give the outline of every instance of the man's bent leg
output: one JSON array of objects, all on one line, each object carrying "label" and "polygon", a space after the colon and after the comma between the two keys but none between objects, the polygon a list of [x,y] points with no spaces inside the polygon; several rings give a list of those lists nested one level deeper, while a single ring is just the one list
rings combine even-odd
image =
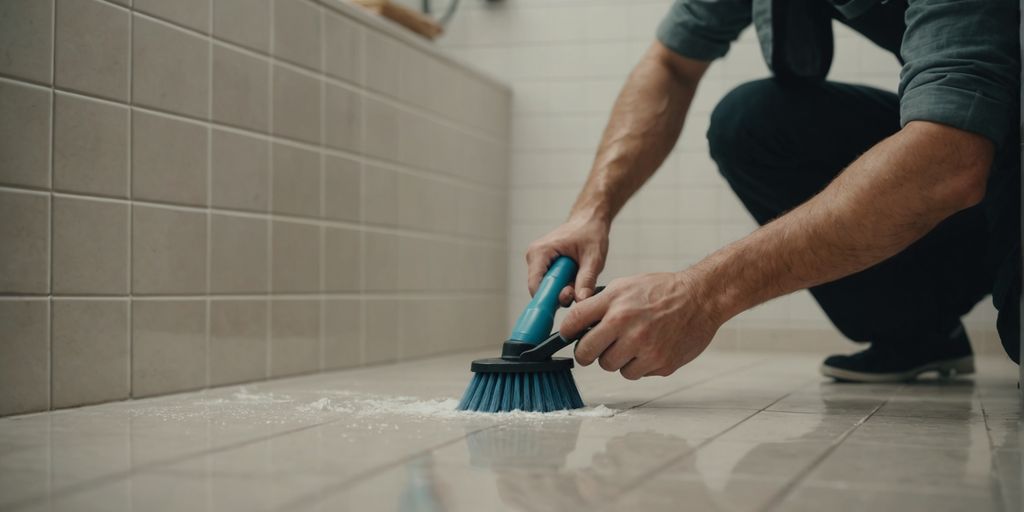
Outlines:
[{"label": "man's bent leg", "polygon": [[[866,87],[834,83],[785,87],[772,79],[743,84],[724,98],[714,111],[708,134],[712,156],[737,195],[761,225],[792,209],[822,190],[850,163],[881,140],[898,131],[898,100],[894,94]],[[856,274],[810,290],[835,325],[849,338],[908,353],[927,351],[960,329],[959,318],[988,293],[992,281],[990,266],[984,265],[987,228],[982,209],[973,208],[948,219],[928,235],[892,259]]]}]

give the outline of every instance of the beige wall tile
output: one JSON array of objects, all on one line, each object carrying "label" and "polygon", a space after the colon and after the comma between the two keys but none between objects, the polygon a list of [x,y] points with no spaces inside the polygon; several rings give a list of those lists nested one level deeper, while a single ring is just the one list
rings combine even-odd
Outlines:
[{"label": "beige wall tile", "polygon": [[320,125],[321,121],[320,91],[321,83],[312,76],[278,65],[273,68],[273,134],[316,144],[320,142]]},{"label": "beige wall tile", "polygon": [[[72,299],[40,300],[44,363],[48,319],[53,318],[53,380],[53,406],[62,407],[121,398],[149,395],[264,378],[265,374],[285,375],[423,355],[450,348],[441,332],[468,312],[483,327],[489,309],[504,314],[503,296],[491,301],[432,299],[343,299],[170,299],[145,295],[264,294],[359,293],[364,279],[369,292],[479,290],[504,280],[504,269],[479,262],[504,252],[473,244],[323,225],[319,218],[406,229],[480,236],[499,217],[489,212],[504,199],[500,192],[468,203],[464,196],[478,192],[424,175],[423,171],[465,176],[471,160],[497,159],[504,146],[473,152],[463,146],[479,141],[459,128],[413,113],[391,99],[370,99],[347,86],[364,82],[375,92],[410,102],[460,123],[489,124],[486,88],[463,96],[459,70],[426,59],[420,52],[308,0],[277,2],[276,28],[271,31],[273,0],[189,0],[171,3],[137,0],[134,36],[129,12],[103,0],[57,0],[57,85],[90,95],[126,101],[131,92],[140,108],[130,119],[127,107],[72,93],[58,93],[51,116],[48,90],[0,80],[0,184],[45,189],[50,186],[49,122],[53,119],[53,185],[58,191],[194,206],[308,217],[309,222],[207,212],[192,208],[127,205],[113,201],[58,197],[51,208],[47,195],[0,191],[0,242],[18,249],[0,253],[0,280],[0,293],[138,294],[130,320],[128,299]],[[45,82],[50,68],[24,59],[48,43],[17,38],[0,60],[0,74]],[[309,148],[317,145],[401,163],[417,170],[387,169]],[[192,30],[212,30],[218,38],[287,60],[274,69],[268,60],[200,36]],[[275,143],[247,131],[269,132],[304,144]],[[296,67],[322,71],[345,84],[330,84]],[[213,128],[181,117],[210,120],[238,128]],[[469,99],[473,106],[450,114],[454,99]],[[47,0],[30,5],[49,16]],[[409,86],[415,76],[423,87]]]},{"label": "beige wall tile", "polygon": [[[431,289],[443,289],[446,283],[445,278],[447,262],[442,259],[442,252],[445,242],[436,240],[417,237],[404,236],[399,238],[397,254],[397,281],[396,285],[397,289],[420,291]],[[468,268],[463,268],[462,272],[469,272]]]},{"label": "beige wall tile", "polygon": [[281,221],[273,221],[272,260],[272,289],[274,293],[310,293],[320,291],[320,227],[315,225]]},{"label": "beige wall tile", "polygon": [[130,19],[128,11],[94,0],[57,0],[56,20],[55,82],[58,86],[123,101],[128,100],[129,84],[129,65]]},{"label": "beige wall tile", "polygon": [[365,338],[363,354],[363,360],[364,364],[382,363],[396,360],[398,356],[399,334],[399,316],[400,301],[392,299],[367,299],[365,303]]},{"label": "beige wall tile", "polygon": [[133,292],[137,294],[196,294],[206,292],[206,213],[134,205],[133,209],[132,240],[132,272]]},{"label": "beige wall tile", "polygon": [[273,49],[274,55],[281,59],[316,70],[321,70],[321,7],[310,2],[298,2],[286,0],[275,0],[274,12]]},{"label": "beige wall tile", "polygon": [[273,148],[273,203],[272,210],[276,213],[310,217],[318,217],[320,213],[321,178],[319,152],[282,144],[275,144]]},{"label": "beige wall tile", "polygon": [[129,277],[128,263],[129,251],[129,204],[59,197],[55,197],[53,211],[53,292],[59,294],[127,294]]},{"label": "beige wall tile", "polygon": [[362,344],[361,340],[362,332],[362,301],[358,299],[329,299],[325,301],[324,336],[324,363],[325,369],[334,369],[358,366],[361,362]]},{"label": "beige wall tile", "polygon": [[451,184],[442,182],[431,178],[408,174],[400,174],[398,181],[398,222],[400,226],[418,229],[441,232],[452,232],[456,230],[458,219],[458,206],[456,192]]},{"label": "beige wall tile", "polygon": [[328,154],[325,158],[324,175],[324,210],[326,218],[336,220],[358,221],[361,217],[360,213],[362,202],[362,164],[357,161]]},{"label": "beige wall tile", "polygon": [[197,123],[134,110],[132,125],[132,189],[134,198],[139,199],[190,205],[205,205],[207,200],[207,159],[209,128]]},{"label": "beige wall tile", "polygon": [[51,83],[52,29],[53,0],[8,0],[0,4],[0,48],[6,49],[0,56],[0,73],[40,82]]},{"label": "beige wall tile", "polygon": [[401,110],[399,116],[398,151],[396,159],[404,164],[427,170],[439,170],[439,151],[441,150],[442,132],[445,128],[426,116],[415,112]]},{"label": "beige wall tile", "polygon": [[50,186],[49,166],[50,154],[51,93],[41,88],[7,82],[0,82],[0,184],[45,188]]},{"label": "beige wall tile", "polygon": [[132,397],[141,397],[199,388],[206,385],[206,305],[204,300],[143,300],[132,303]]},{"label": "beige wall tile", "polygon": [[0,294],[45,294],[49,292],[49,240],[50,208],[49,199],[46,195],[0,191],[0,244],[4,248],[0,253]]},{"label": "beige wall tile", "polygon": [[215,294],[224,293],[265,293],[268,289],[268,221],[264,219],[213,214],[211,218],[211,245],[210,292]]},{"label": "beige wall tile", "polygon": [[411,51],[406,54],[401,69],[400,97],[412,104],[420,106],[448,118],[457,118],[456,112],[460,108],[461,86],[461,72],[456,70],[441,60],[418,51]]},{"label": "beige wall tile", "polygon": [[213,386],[258,380],[266,377],[266,368],[268,344],[267,331],[267,300],[213,300],[210,305],[210,340],[209,347],[210,385]]},{"label": "beige wall tile", "polygon": [[363,271],[365,275],[365,290],[370,291],[387,291],[397,289],[399,268],[399,236],[381,233],[366,232],[363,239],[365,246]]},{"label": "beige wall tile", "polygon": [[0,416],[43,410],[49,407],[49,355],[48,338],[49,304],[47,300],[2,300],[0,304],[0,346],[0,389],[4,390],[0,395]]},{"label": "beige wall tile", "polygon": [[320,369],[320,302],[315,300],[273,300],[271,308],[271,335],[270,376],[275,377],[311,372]]},{"label": "beige wall tile", "polygon": [[371,224],[396,225],[398,221],[398,187],[399,177],[397,171],[372,165],[365,165],[363,177],[364,184],[363,188],[364,216],[364,221]]},{"label": "beige wall tile", "polygon": [[200,118],[208,118],[209,60],[209,41],[198,36],[136,15],[133,29],[132,64],[133,100],[138,104]]},{"label": "beige wall tile", "polygon": [[363,45],[363,34],[364,30],[361,25],[343,16],[337,14],[328,9],[325,12],[325,72],[337,78],[356,83],[362,83]]},{"label": "beige wall tile", "polygon": [[213,50],[213,87],[212,118],[218,122],[264,132],[269,131],[269,93],[270,65],[268,60],[238,52],[222,45],[215,44]]},{"label": "beige wall tile", "polygon": [[363,150],[366,154],[383,159],[397,161],[399,154],[399,141],[400,111],[392,105],[379,100],[367,97],[363,100],[364,118]]},{"label": "beige wall tile", "polygon": [[55,190],[118,197],[128,197],[128,178],[129,108],[62,93],[56,93],[54,120],[53,186]]},{"label": "beige wall tile", "polygon": [[134,9],[155,16],[185,27],[208,33],[210,26],[210,0],[176,0],[172,1],[160,0],[134,0]]},{"label": "beige wall tile", "polygon": [[325,246],[325,291],[332,292],[343,292],[358,291],[360,287],[362,246],[361,241],[361,233],[356,230],[344,228],[326,227],[324,240]]},{"label": "beige wall tile", "polygon": [[264,212],[268,210],[269,202],[270,158],[269,141],[225,130],[213,129],[212,133],[211,178],[211,205],[220,208]]},{"label": "beige wall tile", "polygon": [[362,138],[362,96],[358,92],[328,83],[325,87],[325,126],[324,143],[334,148],[356,152],[360,151]]},{"label": "beige wall tile", "polygon": [[397,98],[400,88],[400,66],[403,58],[402,53],[412,51],[405,44],[381,32],[369,29],[365,34],[365,59],[366,85],[371,89]]},{"label": "beige wall tile", "polygon": [[270,40],[270,12],[271,0],[214,0],[214,23],[213,32],[216,37],[265,53],[269,52]]},{"label": "beige wall tile", "polygon": [[57,299],[53,301],[52,351],[53,408],[68,407],[129,398],[129,377],[128,300],[73,300]]},{"label": "beige wall tile", "polygon": [[457,335],[453,335],[451,326],[460,324],[466,320],[460,318],[458,306],[452,299],[414,299],[400,301],[399,350],[401,358],[423,357],[431,354],[458,349],[461,342],[460,337],[465,334],[461,332]]}]

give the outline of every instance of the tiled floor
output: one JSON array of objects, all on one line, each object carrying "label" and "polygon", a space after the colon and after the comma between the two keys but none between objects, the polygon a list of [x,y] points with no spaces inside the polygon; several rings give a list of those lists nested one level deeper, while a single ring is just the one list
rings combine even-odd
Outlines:
[{"label": "tiled floor", "polygon": [[903,510],[1022,510],[1024,447],[1015,365],[1001,359],[983,359],[975,379],[902,385],[838,385],[816,376],[817,355],[709,353],[669,378],[628,382],[593,367],[574,371],[587,404],[604,404],[613,410],[589,409],[581,415],[505,415],[460,414],[446,410],[468,382],[470,354],[181,395],[0,420],[0,510],[502,510]]}]

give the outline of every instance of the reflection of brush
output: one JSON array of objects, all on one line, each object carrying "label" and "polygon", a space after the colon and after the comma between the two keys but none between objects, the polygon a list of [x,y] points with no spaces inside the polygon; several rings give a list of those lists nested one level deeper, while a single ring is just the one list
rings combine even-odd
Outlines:
[{"label": "reflection of brush", "polygon": [[573,366],[572,358],[552,358],[553,354],[574,341],[561,338],[557,333],[549,336],[559,304],[558,297],[561,290],[574,278],[577,268],[576,263],[568,257],[561,256],[552,263],[530,303],[520,316],[508,341],[504,343],[501,357],[473,361],[471,369],[475,374],[459,405],[460,410],[495,412],[518,410],[543,412],[580,408],[584,405],[570,371]]},{"label": "reflection of brush", "polygon": [[582,419],[577,417],[559,417],[551,421],[544,421],[542,429],[533,421],[523,424],[511,423],[495,428],[481,430],[468,433],[466,440],[471,465],[478,468],[507,470],[514,469],[524,469],[529,471],[548,470],[557,470],[565,466],[568,457],[576,448]]}]

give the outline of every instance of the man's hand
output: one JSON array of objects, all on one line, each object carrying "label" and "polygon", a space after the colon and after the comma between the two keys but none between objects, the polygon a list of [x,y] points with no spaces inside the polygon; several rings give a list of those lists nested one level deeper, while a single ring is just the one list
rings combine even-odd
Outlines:
[{"label": "man's hand", "polygon": [[701,268],[693,267],[682,272],[644,274],[612,281],[603,292],[572,307],[559,330],[568,340],[590,325],[598,324],[580,340],[575,351],[576,360],[584,367],[599,359],[600,366],[607,371],[619,371],[626,379],[635,380],[645,376],[667,376],[699,355],[709,344],[726,317],[712,305],[717,294],[710,290]]},{"label": "man's hand", "polygon": [[531,296],[535,293],[550,264],[560,255],[572,258],[579,267],[574,285],[568,285],[560,292],[559,299],[562,305],[567,305],[574,300],[582,300],[593,295],[597,279],[604,266],[608,248],[609,224],[603,220],[573,217],[557,228],[531,244],[527,250],[526,257],[528,268],[528,285]]}]

